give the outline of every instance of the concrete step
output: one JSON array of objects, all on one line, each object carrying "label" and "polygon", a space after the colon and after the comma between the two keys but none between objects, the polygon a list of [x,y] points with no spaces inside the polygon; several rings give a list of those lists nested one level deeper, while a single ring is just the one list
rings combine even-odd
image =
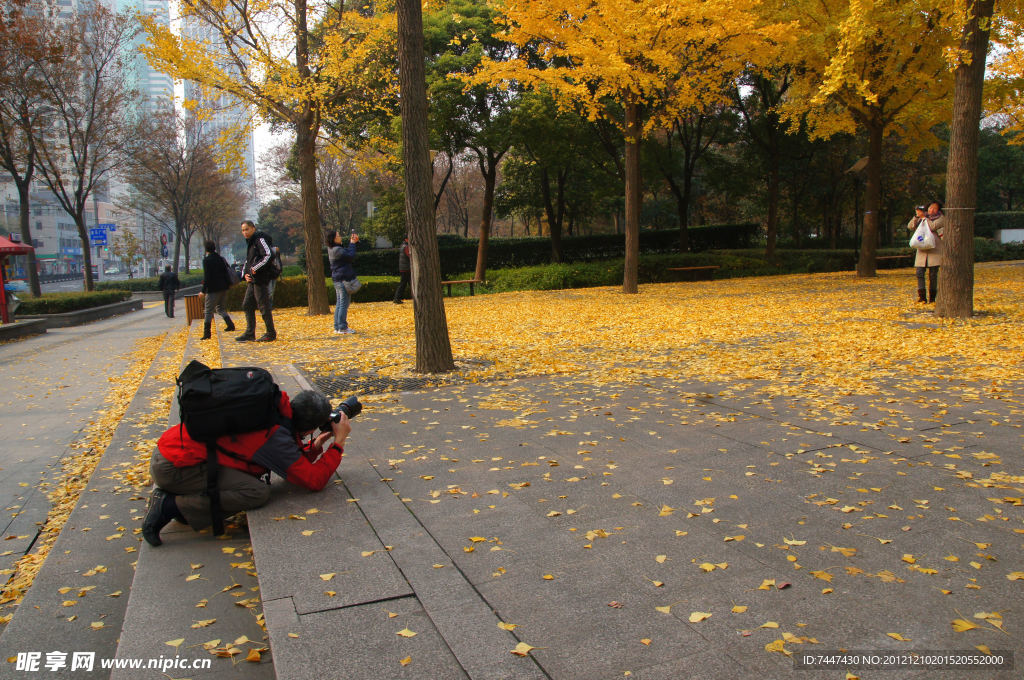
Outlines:
[{"label": "concrete step", "polygon": [[[16,659],[19,653],[41,653],[40,669],[52,673],[44,667],[47,652],[65,653],[65,667],[53,670],[52,675],[80,675],[80,671],[70,672],[74,652],[93,653],[95,666],[114,656],[122,629],[141,538],[133,530],[138,526],[145,511],[146,499],[117,475],[133,463],[138,453],[132,444],[158,435],[161,427],[146,424],[142,416],[149,414],[165,386],[156,380],[159,362],[154,362],[133,398],[107,449],[32,585],[0,638],[0,667],[13,669],[17,662],[8,664],[8,659]],[[3,677],[12,677],[13,673],[2,672]]]},{"label": "concrete step", "polygon": [[[499,618],[442,548],[383,480],[367,450],[370,445],[378,455],[388,435],[369,412],[356,420],[338,476],[322,491],[314,494],[276,480],[271,503],[247,514],[277,677],[290,680],[312,680],[325,677],[374,679],[423,678],[538,679],[547,677],[532,659],[520,659],[508,653],[519,640],[498,626]],[[294,368],[275,371],[275,377],[289,395],[311,387]]]}]

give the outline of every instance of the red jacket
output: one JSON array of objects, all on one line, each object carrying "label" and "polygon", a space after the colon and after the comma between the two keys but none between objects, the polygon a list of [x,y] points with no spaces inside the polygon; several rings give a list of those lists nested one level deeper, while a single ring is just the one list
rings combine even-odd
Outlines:
[{"label": "red jacket", "polygon": [[[312,443],[303,445],[287,426],[275,424],[268,429],[221,437],[215,442],[221,450],[218,455],[219,465],[240,469],[259,478],[271,471],[292,483],[317,492],[324,488],[339,465],[343,454],[343,448],[333,445],[322,451]],[[183,425],[177,425],[168,429],[157,442],[159,452],[176,467],[188,467],[207,462],[207,444],[191,439]],[[282,392],[279,410],[282,416],[290,421],[292,413],[287,393]]]}]

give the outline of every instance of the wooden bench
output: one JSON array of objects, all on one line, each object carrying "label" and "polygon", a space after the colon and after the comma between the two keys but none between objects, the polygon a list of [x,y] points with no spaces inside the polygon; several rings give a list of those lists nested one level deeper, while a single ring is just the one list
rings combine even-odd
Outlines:
[{"label": "wooden bench", "polygon": [[452,286],[459,284],[469,284],[470,296],[474,295],[474,285],[478,283],[482,283],[482,280],[478,279],[468,279],[466,280],[456,280],[442,281],[442,285],[447,287],[448,296],[452,297]]},{"label": "wooden bench", "polygon": [[693,280],[696,280],[698,274],[705,273],[707,274],[709,278],[713,279],[714,271],[721,267],[717,265],[707,265],[703,266],[675,267],[668,267],[666,271],[689,272],[693,272]]}]

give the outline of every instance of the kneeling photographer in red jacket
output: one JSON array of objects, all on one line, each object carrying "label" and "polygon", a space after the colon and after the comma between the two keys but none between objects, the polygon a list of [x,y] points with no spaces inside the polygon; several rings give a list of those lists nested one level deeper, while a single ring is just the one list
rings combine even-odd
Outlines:
[{"label": "kneeling photographer in red jacket", "polygon": [[[265,429],[220,437],[216,440],[218,468],[216,477],[220,508],[224,516],[264,505],[270,498],[269,476],[272,472],[292,483],[315,492],[324,488],[341,462],[344,443],[351,430],[348,413],[354,415],[359,411],[347,411],[344,407],[334,414],[330,403],[321,393],[303,390],[292,400],[282,391],[278,405],[279,419]],[[152,493],[142,527],[143,536],[150,545],[161,546],[160,531],[174,518],[198,531],[212,524],[211,500],[207,492],[208,476],[208,444],[191,439],[185,426],[177,425],[167,430],[159,439],[149,468],[157,488]]]}]

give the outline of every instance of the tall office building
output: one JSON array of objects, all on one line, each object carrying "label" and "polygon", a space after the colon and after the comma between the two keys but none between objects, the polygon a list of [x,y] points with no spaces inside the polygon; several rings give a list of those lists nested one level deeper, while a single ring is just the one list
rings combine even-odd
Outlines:
[{"label": "tall office building", "polygon": [[[130,85],[139,93],[140,99],[139,105],[142,112],[172,111],[174,104],[174,83],[171,76],[159,72],[151,67],[138,48],[146,39],[145,34],[140,33],[127,49],[126,58],[128,69],[127,77]],[[169,0],[107,0],[117,5],[112,8],[119,12],[127,11],[155,17],[158,22],[166,26],[170,24]]]},{"label": "tall office building", "polygon": [[[245,103],[229,95],[204,89],[192,81],[184,81],[184,96],[186,100],[197,101],[211,114],[204,124],[206,132],[216,137],[221,131],[229,130],[234,134],[242,134],[241,157],[242,170],[237,176],[248,198],[244,212],[248,219],[257,220],[258,204],[256,200],[255,161],[251,108]],[[217,44],[211,28],[208,25],[187,17],[183,22],[182,33],[187,38],[212,44]],[[225,57],[223,67],[237,73],[237,68]]]}]

